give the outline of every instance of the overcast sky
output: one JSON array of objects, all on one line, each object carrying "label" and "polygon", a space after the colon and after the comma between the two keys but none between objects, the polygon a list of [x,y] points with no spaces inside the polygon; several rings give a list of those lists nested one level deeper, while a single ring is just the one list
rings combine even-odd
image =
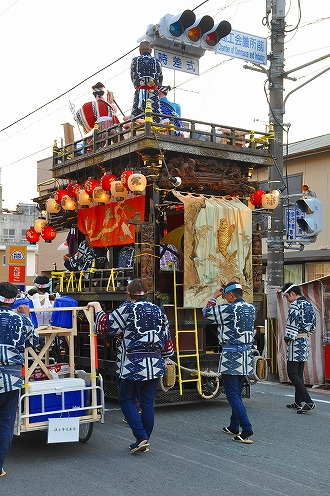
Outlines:
[{"label": "overcast sky", "polygon": [[[62,123],[68,122],[75,124],[69,106],[70,100],[77,110],[84,103],[93,99],[91,86],[99,80],[115,93],[116,100],[125,114],[129,115],[133,94],[129,68],[132,57],[138,55],[137,41],[145,32],[148,24],[155,24],[167,13],[176,14],[185,9],[195,9],[197,17],[208,14],[217,22],[228,19],[233,29],[269,39],[269,31],[263,22],[266,12],[266,0],[202,0],[194,2],[190,0],[144,3],[131,0],[94,2],[83,0],[58,0],[51,2],[36,0],[0,0],[1,87],[0,96],[0,126],[1,168],[1,182],[3,186],[3,208],[15,209],[16,203],[29,202],[37,195],[36,174],[36,161],[51,156],[53,141],[63,138]],[[164,84],[176,85],[177,89],[167,96],[181,104],[183,117],[263,131],[268,120],[268,106],[264,91],[266,75],[243,69],[244,61],[208,52],[200,59],[200,77],[164,68]],[[285,38],[285,69],[289,70],[330,53],[330,0],[300,0],[302,14],[298,29],[294,29],[298,22],[298,0],[286,0],[288,30],[292,30]],[[329,108],[330,71],[288,97],[284,122],[290,124],[289,143],[330,133]],[[285,81],[286,94],[328,66],[330,58],[291,74],[298,78],[297,82]],[[75,127],[75,139],[79,139],[79,130]]]}]

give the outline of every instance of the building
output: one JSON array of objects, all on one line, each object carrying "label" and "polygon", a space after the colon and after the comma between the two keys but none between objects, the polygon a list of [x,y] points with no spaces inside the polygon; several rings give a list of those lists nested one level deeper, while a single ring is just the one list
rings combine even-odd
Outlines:
[{"label": "building", "polygon": [[[302,197],[302,185],[308,185],[311,191],[315,192],[323,207],[323,230],[318,234],[316,242],[305,245],[303,251],[299,251],[299,245],[294,245],[294,249],[288,247],[288,242],[285,243],[284,260],[284,281],[291,281],[299,284],[308,281],[316,279],[330,274],[330,234],[328,228],[330,217],[330,211],[328,197],[330,174],[330,134],[320,136],[293,143],[284,148],[283,167],[283,183],[288,183],[288,188],[282,194],[285,211],[284,216],[286,220],[286,209],[293,209],[296,200]],[[263,233],[264,237],[263,261],[265,273],[267,261],[267,250],[265,240],[267,233],[267,213],[263,212],[259,214],[255,210],[254,217],[254,222]],[[268,191],[268,170],[265,168],[257,170],[253,176],[253,180],[259,180],[261,189]],[[285,200],[285,195],[291,195]]]},{"label": "building", "polygon": [[[0,232],[0,254],[1,258],[0,271],[0,280],[4,282],[8,280],[6,253],[7,247],[12,245],[23,246],[27,246],[26,280],[26,286],[33,286],[33,281],[36,275],[36,268],[38,252],[38,245],[30,245],[26,239],[25,234],[28,229],[33,225],[35,220],[38,216],[37,205],[33,203],[34,204],[18,204],[15,211],[9,211],[3,208],[0,214],[0,221],[1,225]],[[0,195],[2,198],[2,188],[0,184]]]}]

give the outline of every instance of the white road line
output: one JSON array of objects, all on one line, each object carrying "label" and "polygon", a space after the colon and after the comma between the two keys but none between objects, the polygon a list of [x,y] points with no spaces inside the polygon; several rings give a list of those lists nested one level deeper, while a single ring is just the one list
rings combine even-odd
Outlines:
[{"label": "white road line", "polygon": [[[330,404],[330,401],[315,399],[312,398],[313,402],[318,402]],[[285,395],[286,397],[290,397],[294,398],[296,396],[292,395]]]}]

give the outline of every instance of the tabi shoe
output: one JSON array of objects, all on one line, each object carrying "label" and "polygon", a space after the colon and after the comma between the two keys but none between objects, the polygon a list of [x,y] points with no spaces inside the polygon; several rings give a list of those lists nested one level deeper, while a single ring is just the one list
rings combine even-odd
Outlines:
[{"label": "tabi shoe", "polygon": [[304,414],[310,411],[311,410],[316,408],[316,404],[314,403],[305,403],[305,405],[299,410],[297,410],[297,413],[300,414]]},{"label": "tabi shoe", "polygon": [[132,444],[131,444],[129,448],[130,448],[130,453],[133,454],[134,454],[138,452],[146,451],[146,447],[147,449],[149,446],[149,444],[148,439],[144,439],[140,441]]},{"label": "tabi shoe", "polygon": [[297,404],[298,403],[293,402],[295,403],[289,404],[287,404],[286,407],[290,409],[299,410],[303,407],[302,406]]},{"label": "tabi shoe", "polygon": [[229,427],[223,427],[222,431],[227,434],[236,435],[242,434],[239,431],[235,431],[233,430]]},{"label": "tabi shoe", "polygon": [[2,467],[2,473],[1,471],[0,477],[7,475],[6,474],[6,473]]},{"label": "tabi shoe", "polygon": [[253,435],[253,431],[249,431],[251,432],[243,432],[239,435],[237,435],[233,438],[232,439],[233,441],[246,444],[252,444],[253,442],[249,437]]}]

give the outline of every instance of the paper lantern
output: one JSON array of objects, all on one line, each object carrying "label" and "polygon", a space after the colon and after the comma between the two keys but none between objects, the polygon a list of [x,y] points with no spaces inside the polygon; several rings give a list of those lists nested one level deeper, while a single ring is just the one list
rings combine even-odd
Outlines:
[{"label": "paper lantern", "polygon": [[70,198],[76,198],[79,191],[81,190],[82,186],[81,184],[75,181],[70,183],[69,184],[67,187],[67,194],[68,194]]},{"label": "paper lantern", "polygon": [[54,198],[48,198],[46,202],[46,211],[49,213],[57,213],[61,210],[61,206],[59,203],[58,204]]},{"label": "paper lantern", "polygon": [[100,181],[96,179],[90,178],[86,180],[84,184],[84,188],[87,194],[91,196],[92,196],[93,192],[93,191],[100,183]]},{"label": "paper lantern", "polygon": [[84,189],[82,189],[78,192],[77,197],[77,201],[79,205],[83,206],[87,206],[91,205],[92,201],[92,198],[88,195]]},{"label": "paper lantern", "polygon": [[98,186],[94,189],[93,194],[93,200],[96,202],[101,203],[105,203],[109,200],[110,196],[110,193],[107,192],[103,190],[104,189],[100,186]]},{"label": "paper lantern", "polygon": [[41,237],[46,241],[44,242],[51,243],[53,239],[54,240],[57,234],[57,232],[54,226],[50,225],[47,225],[43,227],[41,233]]},{"label": "paper lantern", "polygon": [[262,202],[262,197],[265,193],[265,191],[259,189],[254,192],[255,193],[250,194],[250,202],[255,206],[260,206]]},{"label": "paper lantern", "polygon": [[125,170],[121,175],[121,181],[124,187],[127,188],[128,188],[128,182],[129,178],[133,173],[134,171],[131,169],[127,170]]},{"label": "paper lantern", "polygon": [[46,218],[42,217],[39,217],[34,223],[34,228],[36,232],[40,234],[42,230],[43,227],[46,226],[47,222]]},{"label": "paper lantern", "polygon": [[112,174],[106,174],[102,176],[101,181],[101,185],[104,191],[110,191],[111,189],[111,183],[116,180],[116,175]]},{"label": "paper lantern", "polygon": [[70,195],[64,195],[61,201],[61,205],[64,210],[69,211],[74,211],[77,206],[77,201],[69,196]]},{"label": "paper lantern", "polygon": [[135,172],[129,176],[128,181],[128,188],[133,192],[137,193],[141,193],[146,189],[147,181],[146,177],[142,174],[137,171]]},{"label": "paper lantern", "polygon": [[276,208],[278,206],[279,202],[279,196],[277,195],[273,192],[269,192],[264,194],[261,199],[262,203],[262,207],[266,209],[270,209],[272,210]]},{"label": "paper lantern", "polygon": [[26,238],[29,243],[34,245],[35,244],[39,241],[40,237],[40,234],[37,233],[33,226],[31,226],[26,232]]},{"label": "paper lantern", "polygon": [[121,181],[117,180],[118,181],[113,181],[111,184],[111,195],[118,201],[122,200],[127,196],[128,192],[128,191],[123,185]]},{"label": "paper lantern", "polygon": [[60,206],[63,196],[67,194],[67,190],[65,189],[60,189],[56,191],[55,190],[54,197],[55,200]]}]

